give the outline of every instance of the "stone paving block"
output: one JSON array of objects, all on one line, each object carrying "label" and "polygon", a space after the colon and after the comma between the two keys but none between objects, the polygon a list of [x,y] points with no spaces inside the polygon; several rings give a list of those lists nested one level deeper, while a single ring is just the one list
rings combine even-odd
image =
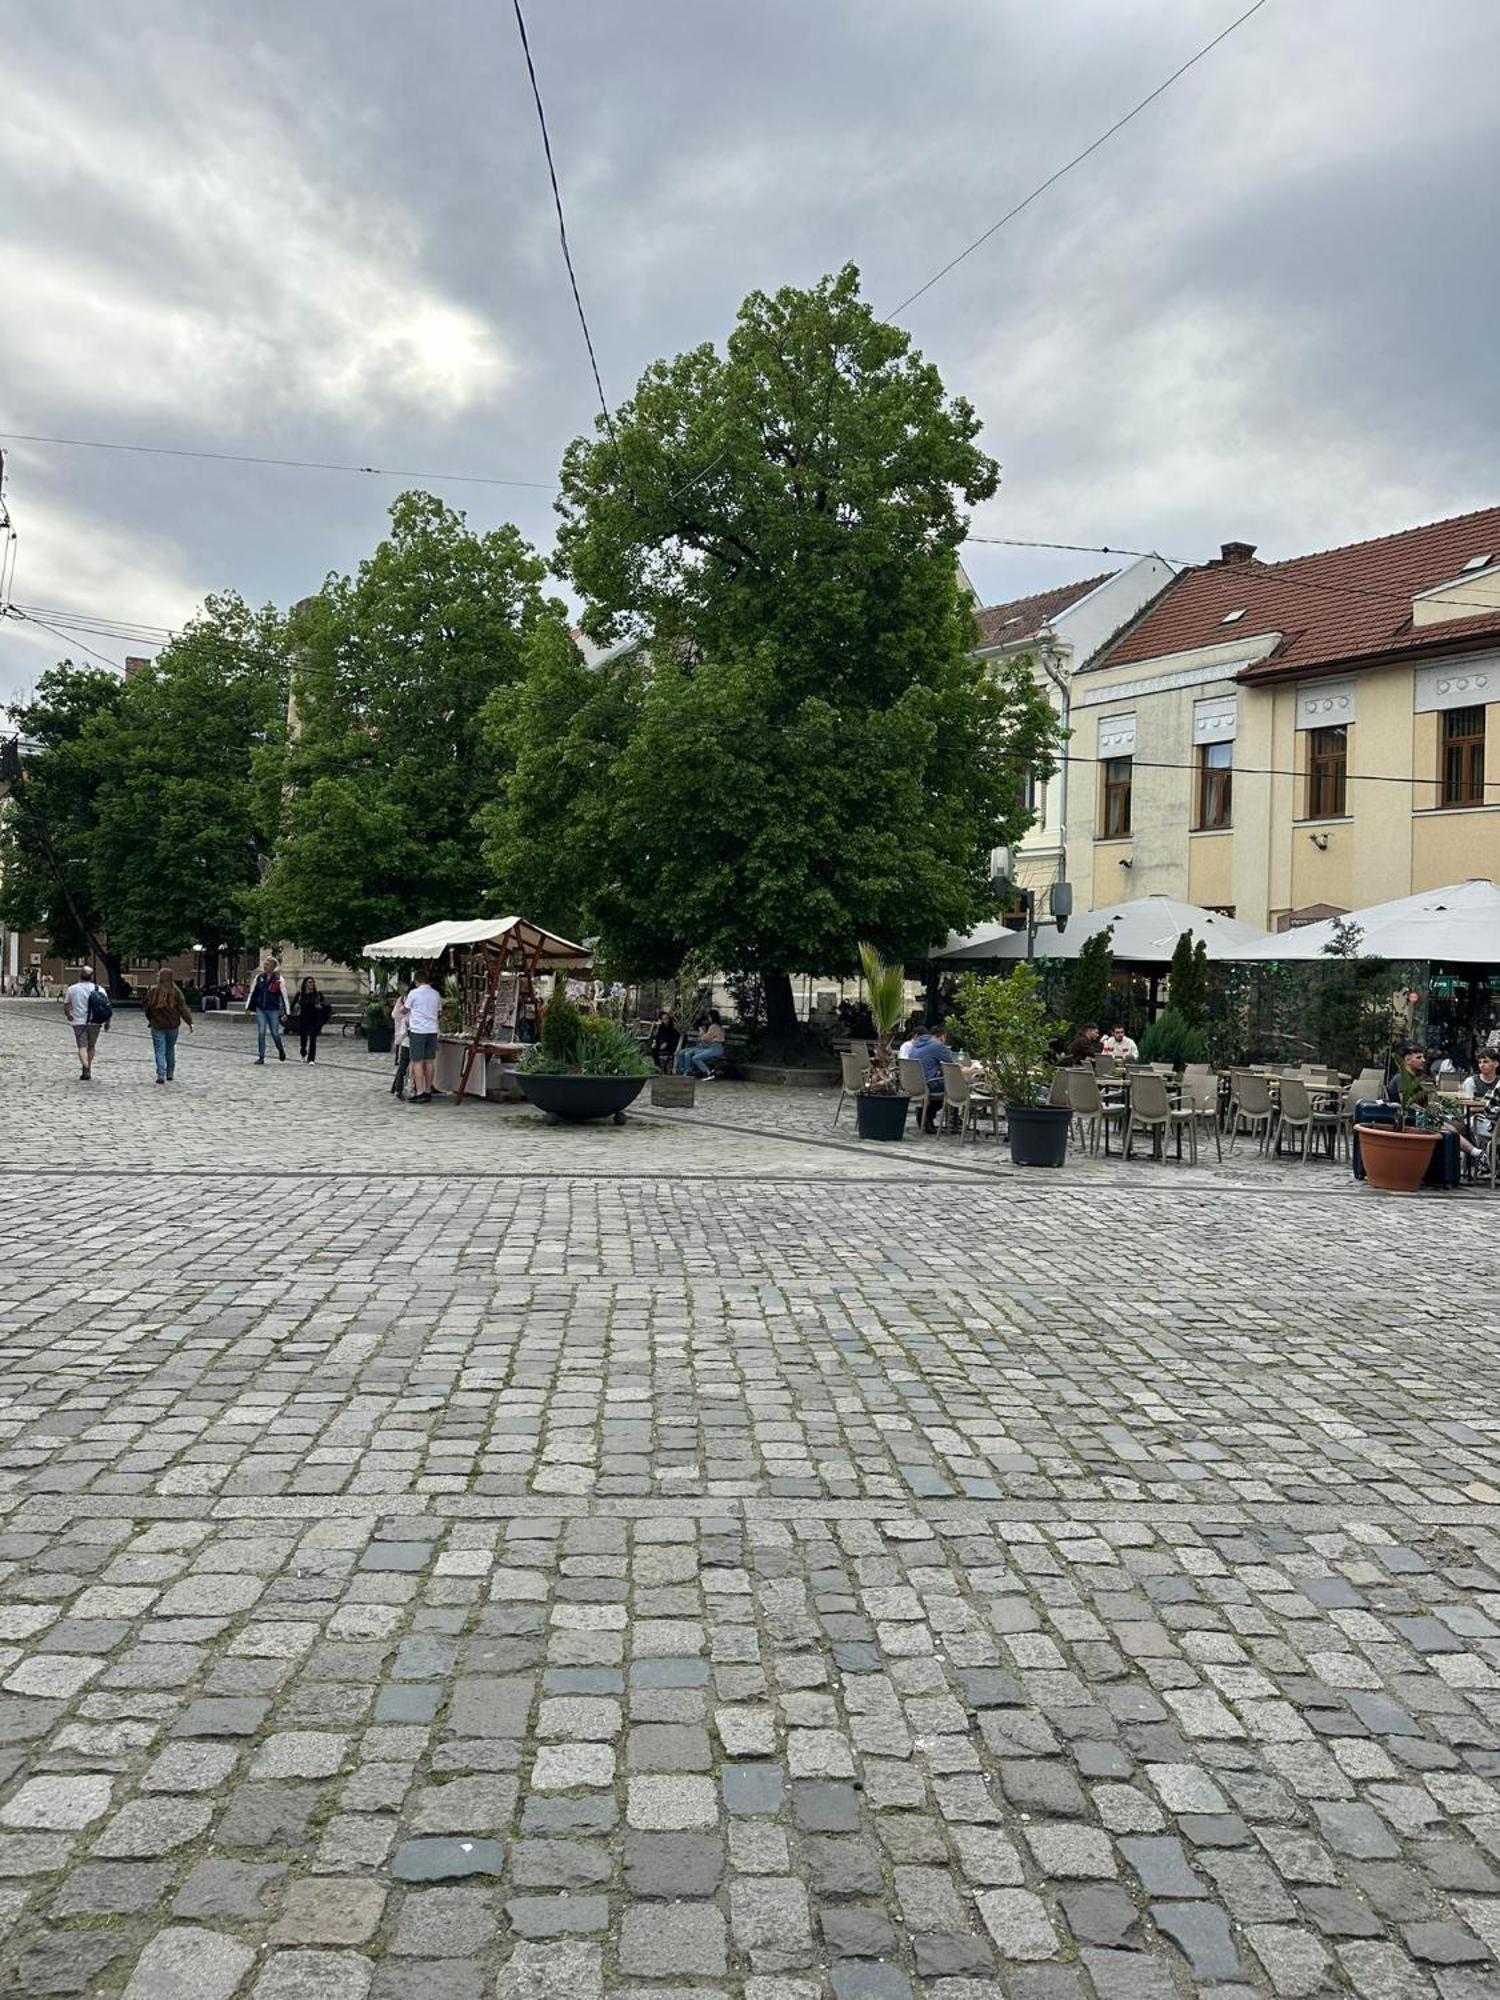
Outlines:
[{"label": "stone paving block", "polygon": [[188,1926],[167,1927],[150,1940],[138,1958],[125,1992],[124,2000],[227,2000],[239,1990],[255,1959],[255,1951],[240,1939],[212,1930]]}]

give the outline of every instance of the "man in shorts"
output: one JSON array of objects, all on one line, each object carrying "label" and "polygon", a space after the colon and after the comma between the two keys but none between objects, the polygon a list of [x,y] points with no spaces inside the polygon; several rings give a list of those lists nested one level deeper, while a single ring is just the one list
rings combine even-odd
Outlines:
[{"label": "man in shorts", "polygon": [[92,1065],[99,1036],[105,1023],[96,1016],[100,1010],[93,1000],[94,993],[104,993],[90,973],[80,973],[80,977],[65,990],[63,1001],[66,1017],[72,1029],[80,1065],[80,1081],[90,1082]]},{"label": "man in shorts", "polygon": [[441,995],[429,970],[422,968],[408,995],[410,1060],[409,1067],[413,1104],[430,1104],[433,1097],[433,1080],[440,1022]]}]

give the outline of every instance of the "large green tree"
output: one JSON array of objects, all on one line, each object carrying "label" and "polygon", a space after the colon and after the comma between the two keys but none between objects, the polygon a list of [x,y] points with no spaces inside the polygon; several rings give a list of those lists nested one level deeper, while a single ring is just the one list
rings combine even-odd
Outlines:
[{"label": "large green tree", "polygon": [[10,927],[44,934],[60,957],[99,959],[113,987],[121,985],[121,962],[109,912],[100,899],[95,869],[101,807],[101,765],[110,730],[117,717],[123,693],[120,677],[105,669],[63,662],[40,676],[33,700],[9,706],[8,716],[18,738],[18,767],[10,777],[8,798],[0,811],[0,916]]},{"label": "large green tree", "polygon": [[287,691],[287,637],[284,619],[271,608],[255,611],[233,593],[207,599],[203,609],[149,666],[127,682],[100,751],[101,790],[94,866],[101,906],[109,912],[110,940],[135,957],[165,957],[198,945],[205,951],[205,977],[214,979],[219,951],[244,944],[250,903],[269,861],[280,805],[273,788],[268,797],[263,775],[283,738]]},{"label": "large green tree", "polygon": [[[609,429],[570,445],[563,464],[558,564],[588,602],[584,629],[599,642],[639,641],[639,656],[592,672],[602,692],[571,707],[547,694],[529,715],[538,728],[514,740],[506,801],[490,818],[490,857],[502,884],[526,881],[543,904],[601,932],[613,957],[642,971],[669,971],[690,949],[763,975],[773,1029],[792,1029],[791,972],[852,969],[860,939],[909,960],[991,910],[990,852],[1024,830],[1023,776],[1050,771],[1055,723],[1022,664],[992,670],[972,657],[976,628],[957,564],[967,506],[994,491],[997,469],[975,442],[980,425],[966,401],[947,398],[937,372],[863,302],[852,266],[810,289],[749,296],[722,355],[708,345],[650,368]],[[544,671],[554,688],[580,676],[554,649]]]},{"label": "large green tree", "polygon": [[550,608],[540,589],[545,566],[510,524],[480,535],[461,516],[425,493],[407,492],[391,508],[391,532],[353,577],[330,577],[319,595],[293,609],[293,723],[285,761],[283,833],[258,904],[264,930],[350,963],[369,939],[441,917],[478,912],[488,881],[474,820],[501,782],[502,758],[481,719],[489,699],[521,678],[524,636]]}]

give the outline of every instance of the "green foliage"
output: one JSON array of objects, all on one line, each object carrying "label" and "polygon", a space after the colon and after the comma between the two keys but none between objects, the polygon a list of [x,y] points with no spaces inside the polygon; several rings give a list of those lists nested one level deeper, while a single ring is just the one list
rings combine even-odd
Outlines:
[{"label": "green foliage", "polygon": [[487,702],[520,680],[525,636],[537,620],[561,612],[541,595],[544,565],[509,523],[482,535],[468,528],[463,517],[424,493],[407,492],[391,508],[391,532],[353,577],[335,577],[293,613],[295,723],[276,786],[286,788],[283,835],[258,905],[263,930],[351,963],[366,941],[422,919],[477,911],[489,883],[475,817],[500,788],[506,763],[484,719]]},{"label": "green foliage", "polygon": [[1112,926],[1108,926],[1085,941],[1072,965],[1067,984],[1066,1006],[1069,1019],[1083,1027],[1094,1025],[1106,1029],[1113,1025],[1109,1017],[1113,1002],[1111,989],[1114,963],[1112,949]]},{"label": "green foliage", "polygon": [[1069,1023],[1049,1018],[1040,975],[1034,966],[1021,963],[1005,977],[967,972],[958,981],[955,996],[964,1046],[978,1059],[1001,1099],[1009,1105],[1027,1106],[1037,1102],[1052,1073],[1051,1046],[1067,1034]]},{"label": "green foliage", "polygon": [[904,966],[885,961],[873,945],[865,941],[858,945],[859,962],[866,989],[866,1000],[876,1031],[876,1041],[867,1073],[865,1089],[873,1094],[894,1094],[897,1087],[897,1075],[892,1049],[892,1038],[902,1021],[905,1003]]},{"label": "green foliage", "polygon": [[1172,958],[1168,976],[1170,1009],[1178,1014],[1190,1028],[1202,1028],[1207,1010],[1209,977],[1206,945],[1201,939],[1195,945],[1192,934],[1189,930],[1179,937]]},{"label": "green foliage", "polygon": [[[22,774],[0,816],[0,919],[9,927],[43,933],[60,956],[71,960],[103,953],[100,936],[109,929],[108,914],[100,901],[96,876],[102,752],[124,693],[121,679],[105,669],[62,664],[40,675],[33,700],[11,705],[7,712],[24,745]],[[119,982],[118,956],[111,962],[111,985]]]},{"label": "green foliage", "polygon": [[542,1040],[524,1053],[519,1067],[531,1073],[626,1077],[652,1075],[653,1069],[624,1025],[606,1014],[581,1013],[563,998],[560,1004],[573,1019],[566,1037],[557,1032],[549,1044],[546,1024],[560,1003],[555,998],[544,1011]]},{"label": "green foliage", "polygon": [[1396,971],[1387,960],[1359,956],[1363,933],[1358,925],[1338,918],[1328,945],[1324,946],[1325,962],[1317,967],[1306,1010],[1307,1027],[1320,1059],[1354,1074],[1367,1063],[1382,1060],[1390,1048],[1397,1028],[1393,1001],[1397,983]]},{"label": "green foliage", "polygon": [[614,961],[641,975],[671,976],[689,948],[764,977],[770,1030],[789,1027],[790,971],[852,969],[861,938],[904,960],[990,913],[989,852],[1021,833],[1023,775],[1053,769],[1056,721],[1022,665],[995,669],[971,658],[975,623],[957,574],[966,502],[993,491],[996,469],[975,443],[979,423],[966,402],[946,398],[936,372],[862,302],[852,267],[812,288],[747,298],[722,356],[707,347],[651,367],[616,416],[615,435],[575,441],[563,461],[559,565],[589,603],[584,622],[594,638],[643,641],[611,663],[585,671],[564,631],[538,632],[512,718],[491,709],[491,735],[508,761],[505,797],[486,814],[487,858],[502,900],[601,940]]},{"label": "green foliage", "polygon": [[567,996],[565,977],[558,975],[553,992],[544,1007],[540,1027],[539,1051],[549,1063],[561,1069],[576,1068],[579,1056],[581,1014]]},{"label": "green foliage", "polygon": [[1169,1063],[1179,1071],[1187,1063],[1201,1063],[1208,1059],[1208,1046],[1202,1031],[1187,1020],[1176,1007],[1168,1007],[1148,1026],[1140,1042],[1140,1060],[1146,1063]]},{"label": "green foliage", "polygon": [[360,1025],[363,1032],[376,1031],[393,1026],[393,1005],[391,996],[384,994],[374,994],[365,1002],[360,1019]]},{"label": "green foliage", "polygon": [[101,908],[107,912],[112,944],[134,957],[164,958],[200,944],[211,955],[253,941],[246,936],[249,903],[269,862],[279,814],[265,811],[258,774],[260,760],[280,752],[288,683],[285,621],[271,608],[256,612],[235,594],[208,598],[202,610],[150,665],[126,683],[107,729],[99,731],[100,807],[94,866]]}]

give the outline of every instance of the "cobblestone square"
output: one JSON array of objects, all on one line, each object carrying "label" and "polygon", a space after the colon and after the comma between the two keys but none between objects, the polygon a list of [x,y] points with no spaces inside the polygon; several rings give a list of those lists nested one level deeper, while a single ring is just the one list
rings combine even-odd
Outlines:
[{"label": "cobblestone square", "polygon": [[1385,1198],[1354,1187],[1345,1168],[1073,1162],[1061,1176],[1016,1174],[982,1143],[856,1148],[821,1094],[795,1103],[716,1083],[694,1110],[570,1132],[519,1108],[396,1105],[359,1044],[327,1042],[318,1066],[253,1066],[242,1030],[204,1022],[159,1090],[140,1023],[120,1016],[83,1088],[58,1008],[6,1003],[0,1027],[0,1995],[240,2000],[707,2000],[1153,2000],[1160,1994],[1486,1997],[1500,1992],[1500,1343],[1488,1196]]}]

